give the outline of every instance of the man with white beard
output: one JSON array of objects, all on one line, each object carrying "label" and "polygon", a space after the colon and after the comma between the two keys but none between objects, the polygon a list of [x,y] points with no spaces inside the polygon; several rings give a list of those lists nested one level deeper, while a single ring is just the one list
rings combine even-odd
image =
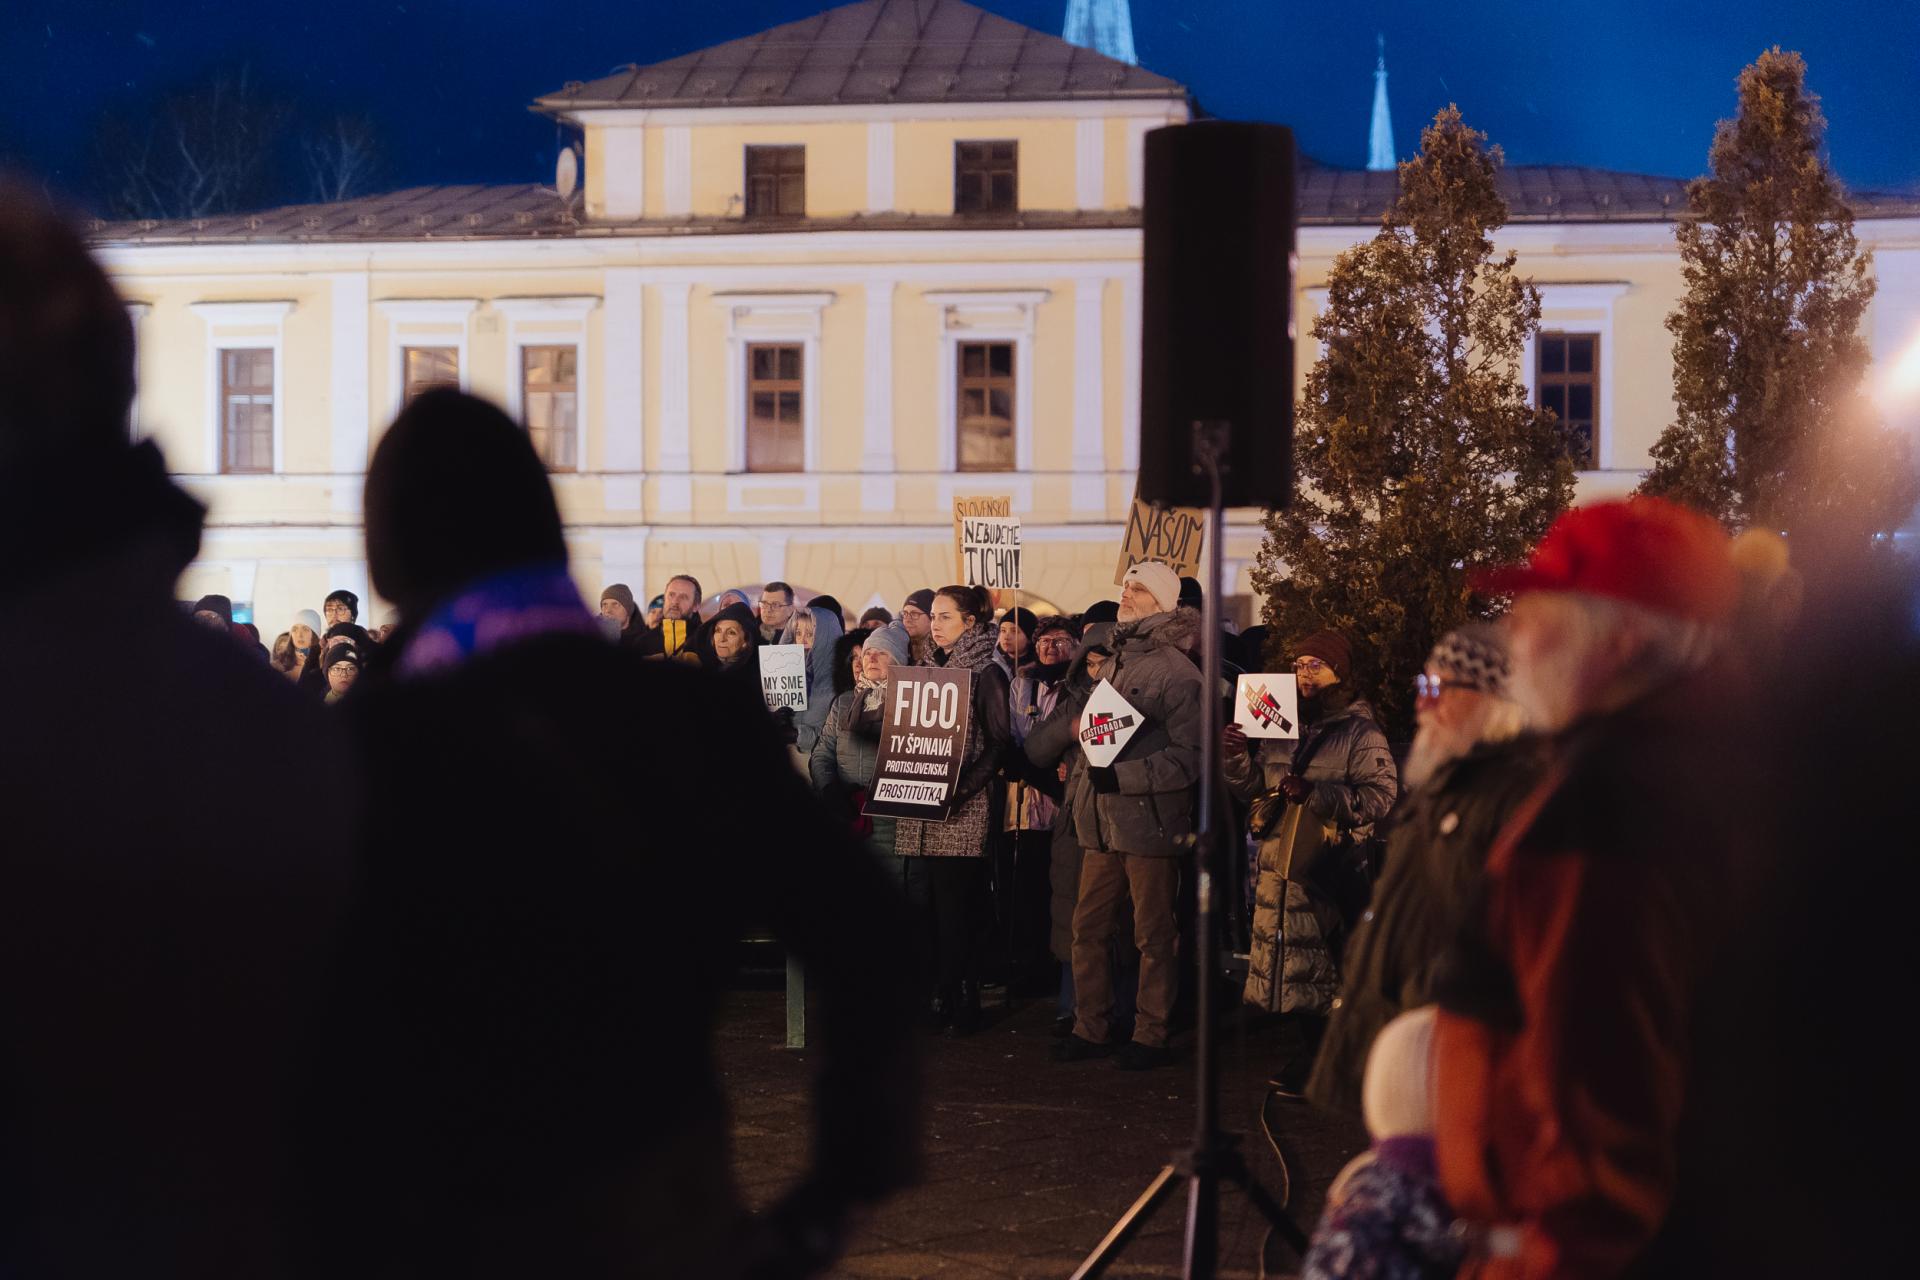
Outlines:
[{"label": "man with white beard", "polygon": [[1375,1035],[1399,1013],[1431,1003],[1437,964],[1457,930],[1494,839],[1514,809],[1540,780],[1537,742],[1521,737],[1522,712],[1508,694],[1510,663],[1506,633],[1496,625],[1471,622],[1445,635],[1431,652],[1419,680],[1416,703],[1418,731],[1403,773],[1406,799],[1392,821],[1380,883],[1346,950],[1346,973],[1305,1093],[1312,1103],[1360,1114],[1362,1073]]},{"label": "man with white beard", "polygon": [[1746,680],[1714,678],[1740,595],[1726,534],[1709,518],[1654,498],[1576,508],[1555,521],[1528,564],[1484,577],[1480,589],[1513,596],[1511,688],[1548,752],[1543,781],[1518,807],[1488,854],[1480,889],[1440,974],[1433,1051],[1437,1170],[1445,1197],[1470,1232],[1464,1278],[1705,1274],[1682,1263],[1700,1219],[1701,1176],[1712,1155],[1696,1143],[1698,1109],[1711,1104],[1716,1081],[1690,1078],[1699,1055],[1731,909],[1758,845],[1752,763],[1758,713],[1741,705]]}]

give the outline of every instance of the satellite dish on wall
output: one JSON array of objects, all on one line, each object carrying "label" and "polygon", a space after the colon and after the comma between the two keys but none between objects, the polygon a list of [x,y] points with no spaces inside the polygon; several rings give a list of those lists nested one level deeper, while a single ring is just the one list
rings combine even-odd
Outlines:
[{"label": "satellite dish on wall", "polygon": [[561,150],[557,159],[554,185],[557,193],[563,201],[570,200],[578,185],[580,157],[574,147],[568,146]]}]

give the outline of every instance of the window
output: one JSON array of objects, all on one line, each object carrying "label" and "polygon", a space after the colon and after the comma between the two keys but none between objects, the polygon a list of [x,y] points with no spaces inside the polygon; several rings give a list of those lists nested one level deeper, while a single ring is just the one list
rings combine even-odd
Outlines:
[{"label": "window", "polygon": [[550,471],[578,469],[577,347],[569,344],[522,347],[522,411],[535,450]]},{"label": "window", "polygon": [[424,391],[439,386],[459,387],[459,349],[452,347],[410,347],[403,348],[403,363],[404,385],[403,406]]},{"label": "window", "polygon": [[273,472],[274,352],[271,348],[223,349],[219,354],[220,382],[220,469],[222,473],[257,474]]},{"label": "window", "polygon": [[789,216],[798,217],[805,215],[805,146],[747,146],[746,150],[746,182],[745,213],[747,217]]},{"label": "window", "polygon": [[803,384],[803,347],[797,344],[754,344],[747,347],[747,394],[746,469],[755,472],[795,472],[803,469],[805,445],[802,402]]},{"label": "window", "polygon": [[1008,141],[957,142],[955,166],[955,213],[1011,213],[1017,209],[1017,170],[1018,142]]},{"label": "window", "polygon": [[1014,403],[1015,391],[1013,343],[959,343],[958,409],[957,414],[958,443],[957,462],[960,471],[1009,471],[1015,469]]},{"label": "window", "polygon": [[1539,407],[1551,410],[1559,420],[1566,437],[1569,452],[1577,470],[1596,470],[1596,430],[1599,417],[1598,334],[1541,333],[1537,339],[1536,387]]}]

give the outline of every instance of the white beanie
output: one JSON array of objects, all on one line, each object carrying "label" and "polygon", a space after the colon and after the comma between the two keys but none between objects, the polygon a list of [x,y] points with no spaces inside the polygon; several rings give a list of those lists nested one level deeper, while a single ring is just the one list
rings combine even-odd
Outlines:
[{"label": "white beanie", "polygon": [[1180,594],[1180,579],[1173,569],[1160,561],[1143,561],[1127,569],[1122,582],[1136,582],[1153,596],[1161,612],[1172,612],[1178,605]]},{"label": "white beanie", "polygon": [[1437,1007],[1427,1006],[1398,1015],[1379,1032],[1368,1055],[1362,1090],[1362,1108],[1369,1134],[1376,1141],[1403,1136],[1430,1136],[1434,1133],[1432,1095],[1432,1040]]},{"label": "white beanie", "polygon": [[297,612],[291,625],[303,625],[309,628],[317,639],[324,636],[325,627],[319,614],[311,609],[304,609]]}]

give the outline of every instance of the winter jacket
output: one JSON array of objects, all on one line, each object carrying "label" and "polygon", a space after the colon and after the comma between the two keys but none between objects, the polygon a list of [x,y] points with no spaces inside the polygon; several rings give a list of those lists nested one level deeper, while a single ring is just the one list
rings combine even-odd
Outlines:
[{"label": "winter jacket", "polygon": [[1011,681],[1009,696],[1010,722],[1014,745],[1006,772],[1010,782],[1005,827],[1009,830],[1051,830],[1057,825],[1059,804],[1054,795],[1063,793],[1057,781],[1045,778],[1047,771],[1028,768],[1023,745],[1033,729],[1049,715],[1061,696],[1064,679],[1046,680],[1032,663]]},{"label": "winter jacket", "polygon": [[[868,691],[857,689],[834,698],[808,760],[811,785],[815,793],[828,798],[831,811],[851,814],[850,793],[870,788],[877,756],[878,738],[865,735],[858,722],[860,706]],[[891,817],[871,817],[872,830],[867,840],[878,853],[892,855],[896,848],[896,820]]]},{"label": "winter jacket", "polygon": [[808,652],[807,666],[808,706],[794,713],[794,723],[798,738],[795,745],[802,753],[810,753],[821,733],[835,698],[835,647],[844,632],[841,612],[836,604],[814,610],[816,630],[814,642]]},{"label": "winter jacket", "polygon": [[[1116,628],[1111,639],[1114,654],[1103,675],[1144,720],[1113,765],[1118,791],[1098,792],[1086,767],[1072,771],[1068,799],[1081,848],[1140,856],[1181,856],[1193,827],[1194,790],[1200,770],[1201,674],[1183,650],[1197,629],[1197,614],[1183,610],[1155,615]],[[1094,686],[1082,674],[1071,680],[1051,715],[1033,730],[1027,741],[1028,758],[1037,766],[1050,767],[1071,749],[1078,752],[1078,719]]]},{"label": "winter jacket", "polygon": [[[1718,984],[1754,858],[1771,836],[1755,822],[1768,811],[1752,770],[1753,714],[1739,682],[1700,675],[1578,724],[1548,744],[1552,758],[1539,785],[1517,808],[1490,853],[1466,924],[1441,965],[1433,1045],[1437,1150],[1442,1190],[1465,1220],[1517,1227],[1515,1247],[1507,1256],[1471,1259],[1461,1274],[1475,1280],[1724,1274],[1724,1249],[1714,1247],[1712,1213],[1723,1206],[1726,1150],[1705,1124],[1753,1063],[1724,1059],[1718,1037],[1739,1031],[1722,1020]],[[1799,1018],[1798,1008],[1759,1001],[1745,1012],[1760,1019]],[[1755,1108],[1778,1105],[1780,1096],[1762,1094]],[[1775,1129],[1755,1111],[1744,1124]]]},{"label": "winter jacket", "polygon": [[[1367,703],[1328,689],[1319,696],[1332,699],[1315,723],[1303,727],[1300,739],[1263,739],[1254,744],[1254,755],[1232,752],[1222,762],[1224,777],[1232,793],[1249,803],[1278,788],[1296,756],[1307,761],[1303,775],[1312,785],[1300,821],[1319,824],[1318,839],[1329,848],[1328,857],[1349,859],[1370,836],[1372,825],[1388,813],[1398,793],[1397,771],[1388,745]],[[1287,879],[1281,863],[1289,852],[1277,838],[1261,842],[1257,871],[1251,953],[1245,998],[1248,1003],[1271,1012],[1329,1012],[1338,993],[1337,947],[1343,924],[1332,900],[1300,878]]]},{"label": "winter jacket", "polygon": [[669,653],[666,631],[668,620],[663,618],[660,625],[644,629],[632,641],[630,647],[638,656],[645,658],[680,657],[683,650],[698,652],[701,637],[702,625],[700,615],[696,612],[683,620],[685,625],[684,636]]},{"label": "winter jacket", "polygon": [[1510,814],[1539,780],[1542,761],[1537,739],[1482,745],[1440,767],[1420,790],[1410,794],[1392,818],[1380,884],[1343,954],[1344,978],[1308,1087],[1308,1097],[1318,1104],[1360,1114],[1362,1076],[1374,1036],[1399,1013],[1434,1002],[1435,972],[1464,915],[1491,846]]},{"label": "winter jacket", "polygon": [[961,636],[950,653],[935,649],[933,665],[963,667],[973,672],[971,710],[963,761],[952,810],[946,822],[925,822],[903,819],[896,823],[896,852],[904,856],[985,856],[991,801],[988,788],[1012,743],[1008,715],[1008,694],[1005,674],[993,659],[995,637],[992,631],[976,630]]},{"label": "winter jacket", "polygon": [[1311,1246],[1301,1265],[1300,1280],[1448,1280],[1455,1275],[1465,1253],[1464,1241],[1454,1229],[1454,1217],[1440,1191],[1434,1166],[1433,1140],[1422,1137],[1400,1137],[1378,1142],[1340,1180],[1344,1185],[1314,1231]]}]

